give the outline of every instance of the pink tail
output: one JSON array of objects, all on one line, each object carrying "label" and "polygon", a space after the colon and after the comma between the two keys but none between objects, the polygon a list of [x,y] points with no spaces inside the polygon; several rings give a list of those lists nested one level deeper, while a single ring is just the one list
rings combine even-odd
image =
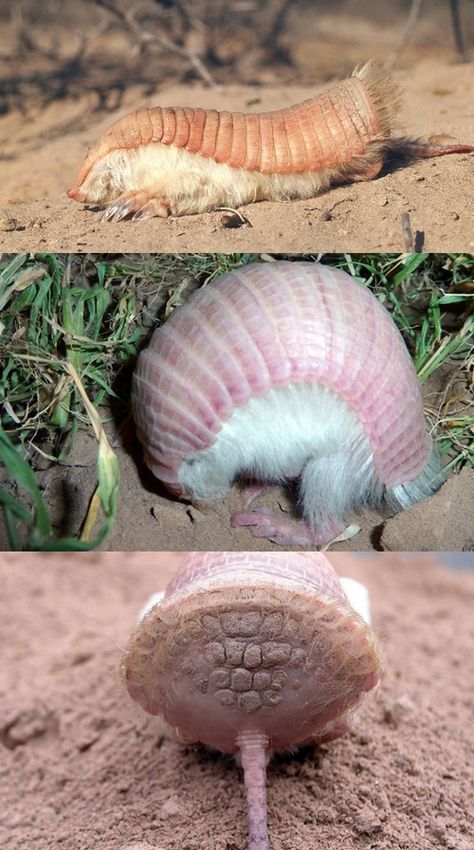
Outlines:
[{"label": "pink tail", "polygon": [[249,731],[240,734],[237,742],[240,750],[246,792],[248,820],[248,850],[269,850],[269,844],[267,824],[266,785],[266,752],[268,748],[268,739],[262,733]]},{"label": "pink tail", "polygon": [[[469,153],[474,152],[474,146],[461,144],[447,145],[442,145],[426,143],[415,143],[406,142],[403,151],[406,155],[412,158],[429,158],[441,156],[448,154],[461,153]],[[399,140],[394,140],[395,144]]]}]

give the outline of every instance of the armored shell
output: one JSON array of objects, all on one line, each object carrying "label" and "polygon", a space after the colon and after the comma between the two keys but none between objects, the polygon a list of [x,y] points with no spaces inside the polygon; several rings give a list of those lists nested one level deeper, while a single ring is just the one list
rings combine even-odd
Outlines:
[{"label": "armored shell", "polygon": [[368,289],[342,271],[315,263],[279,261],[245,266],[229,273],[193,294],[153,335],[149,347],[140,354],[133,382],[132,405],[148,466],[173,492],[190,495],[183,483],[183,470],[217,441],[225,423],[253,398],[269,398],[276,389],[305,384],[325,387],[345,404],[340,416],[354,414],[366,439],[380,492],[408,483],[422,473],[430,457],[430,441],[426,433],[421,394],[412,361],[400,334],[386,309]]},{"label": "armored shell", "polygon": [[266,737],[269,749],[284,749],[314,737],[323,737],[342,724],[348,714],[379,681],[380,655],[371,629],[349,604],[334,569],[323,555],[311,553],[213,553],[188,554],[180,571],[168,587],[164,599],[143,618],[124,656],[124,676],[129,693],[148,713],[161,715],[188,740],[197,740],[228,753],[238,751],[238,737],[249,731]]}]

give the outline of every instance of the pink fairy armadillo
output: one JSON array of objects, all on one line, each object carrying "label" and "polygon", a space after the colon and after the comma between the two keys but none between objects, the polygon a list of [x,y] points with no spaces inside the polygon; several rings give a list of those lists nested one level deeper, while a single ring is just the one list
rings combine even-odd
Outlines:
[{"label": "pink fairy armadillo", "polygon": [[124,116],[109,129],[87,155],[74,187],[66,193],[72,199],[105,208],[103,218],[118,221],[129,215],[136,219],[198,213],[226,206],[234,207],[260,200],[283,200],[312,197],[330,185],[347,181],[372,179],[379,173],[386,158],[392,154],[407,159],[473,151],[473,146],[461,145],[442,146],[390,138],[394,120],[399,108],[399,95],[397,85],[377,63],[369,62],[326,93],[289,108],[273,112],[249,114],[221,112],[212,109],[167,107],[143,108]]},{"label": "pink fairy armadillo", "polygon": [[129,694],[146,712],[163,717],[184,743],[198,741],[226,753],[240,755],[247,795],[249,837],[248,850],[268,850],[266,802],[266,762],[273,751],[285,750],[309,741],[320,742],[332,740],[348,730],[351,716],[380,679],[381,661],[375,638],[365,619],[351,605],[332,566],[322,554],[306,553],[191,553],[169,585],[160,603],[152,607],[141,621],[127,648],[121,667]]},{"label": "pink fairy armadillo", "polygon": [[441,483],[439,465],[426,432],[420,391],[412,362],[393,320],[371,291],[342,271],[315,263],[281,261],[243,266],[194,293],[153,335],[149,347],[140,354],[133,381],[132,407],[147,464],[175,495],[195,501],[223,497],[239,474],[266,483],[297,479],[304,523],[266,511],[248,510],[234,516],[231,524],[248,526],[253,534],[287,545],[322,545],[344,530],[346,514],[366,503],[398,511],[431,494]]}]

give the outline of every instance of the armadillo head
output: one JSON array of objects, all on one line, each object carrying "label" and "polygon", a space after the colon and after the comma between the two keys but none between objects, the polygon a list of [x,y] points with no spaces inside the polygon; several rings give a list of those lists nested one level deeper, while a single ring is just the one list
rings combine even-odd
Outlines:
[{"label": "armadillo head", "polygon": [[76,179],[76,185],[67,191],[68,197],[83,203],[88,203],[93,205],[104,206],[124,192],[126,187],[133,188],[129,174],[131,163],[131,158],[128,152],[120,150],[114,150],[102,153],[102,141],[90,149]]},{"label": "armadillo head", "polygon": [[[285,749],[310,739],[327,739],[343,733],[347,716],[379,681],[380,659],[373,634],[361,617],[353,611],[329,562],[323,555],[299,553],[254,553],[194,553],[167,589],[164,599],[144,617],[129,645],[123,661],[124,676],[130,696],[151,714],[159,714],[187,740],[199,741],[227,753],[241,753],[249,799],[249,821],[255,794],[260,800],[265,783],[265,752]],[[266,844],[252,843],[254,850]]]}]

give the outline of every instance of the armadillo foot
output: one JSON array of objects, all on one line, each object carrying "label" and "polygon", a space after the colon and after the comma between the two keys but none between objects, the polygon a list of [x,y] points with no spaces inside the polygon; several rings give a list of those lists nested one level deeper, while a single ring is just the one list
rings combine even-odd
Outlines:
[{"label": "armadillo foot", "polygon": [[254,510],[246,511],[231,516],[231,527],[245,526],[254,537],[265,538],[280,545],[315,546],[320,546],[327,542],[327,535],[323,535],[313,530],[302,520],[289,519],[285,517],[280,517],[269,509],[263,508],[258,511]]},{"label": "armadillo foot", "polygon": [[124,193],[107,206],[101,217],[101,221],[120,221],[130,215],[134,221],[139,220],[143,220],[156,216],[167,218],[170,213],[170,206],[168,201],[161,196],[154,196],[152,192],[148,190],[138,190]]},{"label": "armadillo foot", "polygon": [[383,157],[378,157],[370,162],[362,171],[357,174],[352,176],[352,180],[355,182],[362,182],[371,180],[376,178],[379,174],[383,166]]}]

